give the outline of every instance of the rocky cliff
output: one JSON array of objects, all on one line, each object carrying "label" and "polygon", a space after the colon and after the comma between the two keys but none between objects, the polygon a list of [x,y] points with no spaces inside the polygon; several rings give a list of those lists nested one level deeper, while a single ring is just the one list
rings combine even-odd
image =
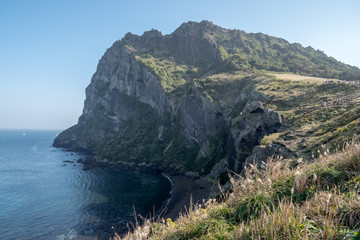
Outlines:
[{"label": "rocky cliff", "polygon": [[244,163],[252,156],[254,147],[260,144],[262,138],[279,130],[282,126],[282,118],[279,113],[266,107],[269,98],[254,86],[259,82],[270,78],[262,71],[269,70],[310,73],[315,76],[336,77],[341,76],[350,80],[360,76],[360,70],[341,63],[328,57],[324,53],[263,34],[248,34],[242,31],[224,29],[207,21],[184,23],[172,33],[164,36],[158,30],[151,30],[140,36],[129,33],[122,39],[114,43],[102,57],[87,89],[83,112],[77,124],[61,133],[54,141],[54,146],[95,154],[100,161],[143,163],[194,171],[218,177],[227,169],[240,171]]}]

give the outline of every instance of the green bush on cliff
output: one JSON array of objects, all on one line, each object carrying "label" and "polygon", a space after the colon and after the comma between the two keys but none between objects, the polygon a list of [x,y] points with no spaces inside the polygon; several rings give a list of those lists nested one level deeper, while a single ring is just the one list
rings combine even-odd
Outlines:
[{"label": "green bush on cliff", "polygon": [[225,129],[224,129],[219,126],[218,126],[215,132],[211,135],[209,139],[210,147],[210,152],[207,156],[196,159],[195,163],[195,170],[201,174],[202,175],[206,175],[210,173],[216,163],[218,163],[222,158],[226,157],[227,152],[226,151],[226,143],[227,139],[226,138]]},{"label": "green bush on cliff", "polygon": [[153,72],[158,77],[163,88],[166,93],[172,98],[176,99],[184,94],[185,86],[187,82],[198,74],[199,67],[195,65],[173,57],[159,56],[153,56],[156,54],[147,53],[145,54],[139,54],[135,56],[137,61],[143,64]]}]

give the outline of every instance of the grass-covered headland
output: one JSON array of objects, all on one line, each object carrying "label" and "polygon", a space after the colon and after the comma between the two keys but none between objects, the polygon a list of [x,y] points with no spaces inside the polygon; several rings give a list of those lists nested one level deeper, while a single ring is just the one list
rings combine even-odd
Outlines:
[{"label": "grass-covered headland", "polygon": [[271,159],[266,163],[251,165],[245,169],[241,175],[233,174],[231,180],[233,187],[231,191],[224,194],[222,200],[211,199],[202,205],[194,205],[186,214],[182,214],[176,221],[169,219],[162,219],[155,222],[148,221],[123,237],[123,239],[211,239],[360,239],[360,144],[354,139],[351,143],[346,143],[341,151],[330,154],[328,149],[323,149],[312,163],[301,160]]}]

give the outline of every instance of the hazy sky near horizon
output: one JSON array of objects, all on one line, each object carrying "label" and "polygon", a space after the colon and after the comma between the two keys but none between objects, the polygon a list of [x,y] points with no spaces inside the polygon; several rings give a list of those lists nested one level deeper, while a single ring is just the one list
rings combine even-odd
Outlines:
[{"label": "hazy sky near horizon", "polygon": [[128,31],[139,35],[153,28],[165,34],[172,33],[182,22],[208,20],[224,28],[239,29],[249,32],[260,32],[285,39],[291,42],[297,42],[305,46],[310,46],[323,51],[328,55],[348,64],[360,67],[360,1],[354,0],[338,1],[334,0],[300,1],[276,0],[255,0],[251,1],[231,0],[218,1],[208,0],[157,1],[135,0],[131,1],[113,0],[100,1],[96,0],[51,0],[13,0],[0,2],[0,128],[37,129],[64,129],[74,125],[81,114],[85,95],[85,89],[96,69],[98,61],[113,42],[122,38]]}]

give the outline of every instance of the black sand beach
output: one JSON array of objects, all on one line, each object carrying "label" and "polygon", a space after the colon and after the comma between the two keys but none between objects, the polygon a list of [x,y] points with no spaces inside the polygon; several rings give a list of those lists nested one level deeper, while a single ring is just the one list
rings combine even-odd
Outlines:
[{"label": "black sand beach", "polygon": [[198,203],[202,203],[204,199],[208,199],[209,195],[211,192],[211,183],[204,179],[185,175],[181,176],[169,176],[174,184],[175,189],[171,199],[167,207],[167,211],[165,213],[164,218],[170,218],[174,220],[179,217],[180,212],[185,212],[189,208],[190,204],[190,199],[192,198],[192,204]]}]

